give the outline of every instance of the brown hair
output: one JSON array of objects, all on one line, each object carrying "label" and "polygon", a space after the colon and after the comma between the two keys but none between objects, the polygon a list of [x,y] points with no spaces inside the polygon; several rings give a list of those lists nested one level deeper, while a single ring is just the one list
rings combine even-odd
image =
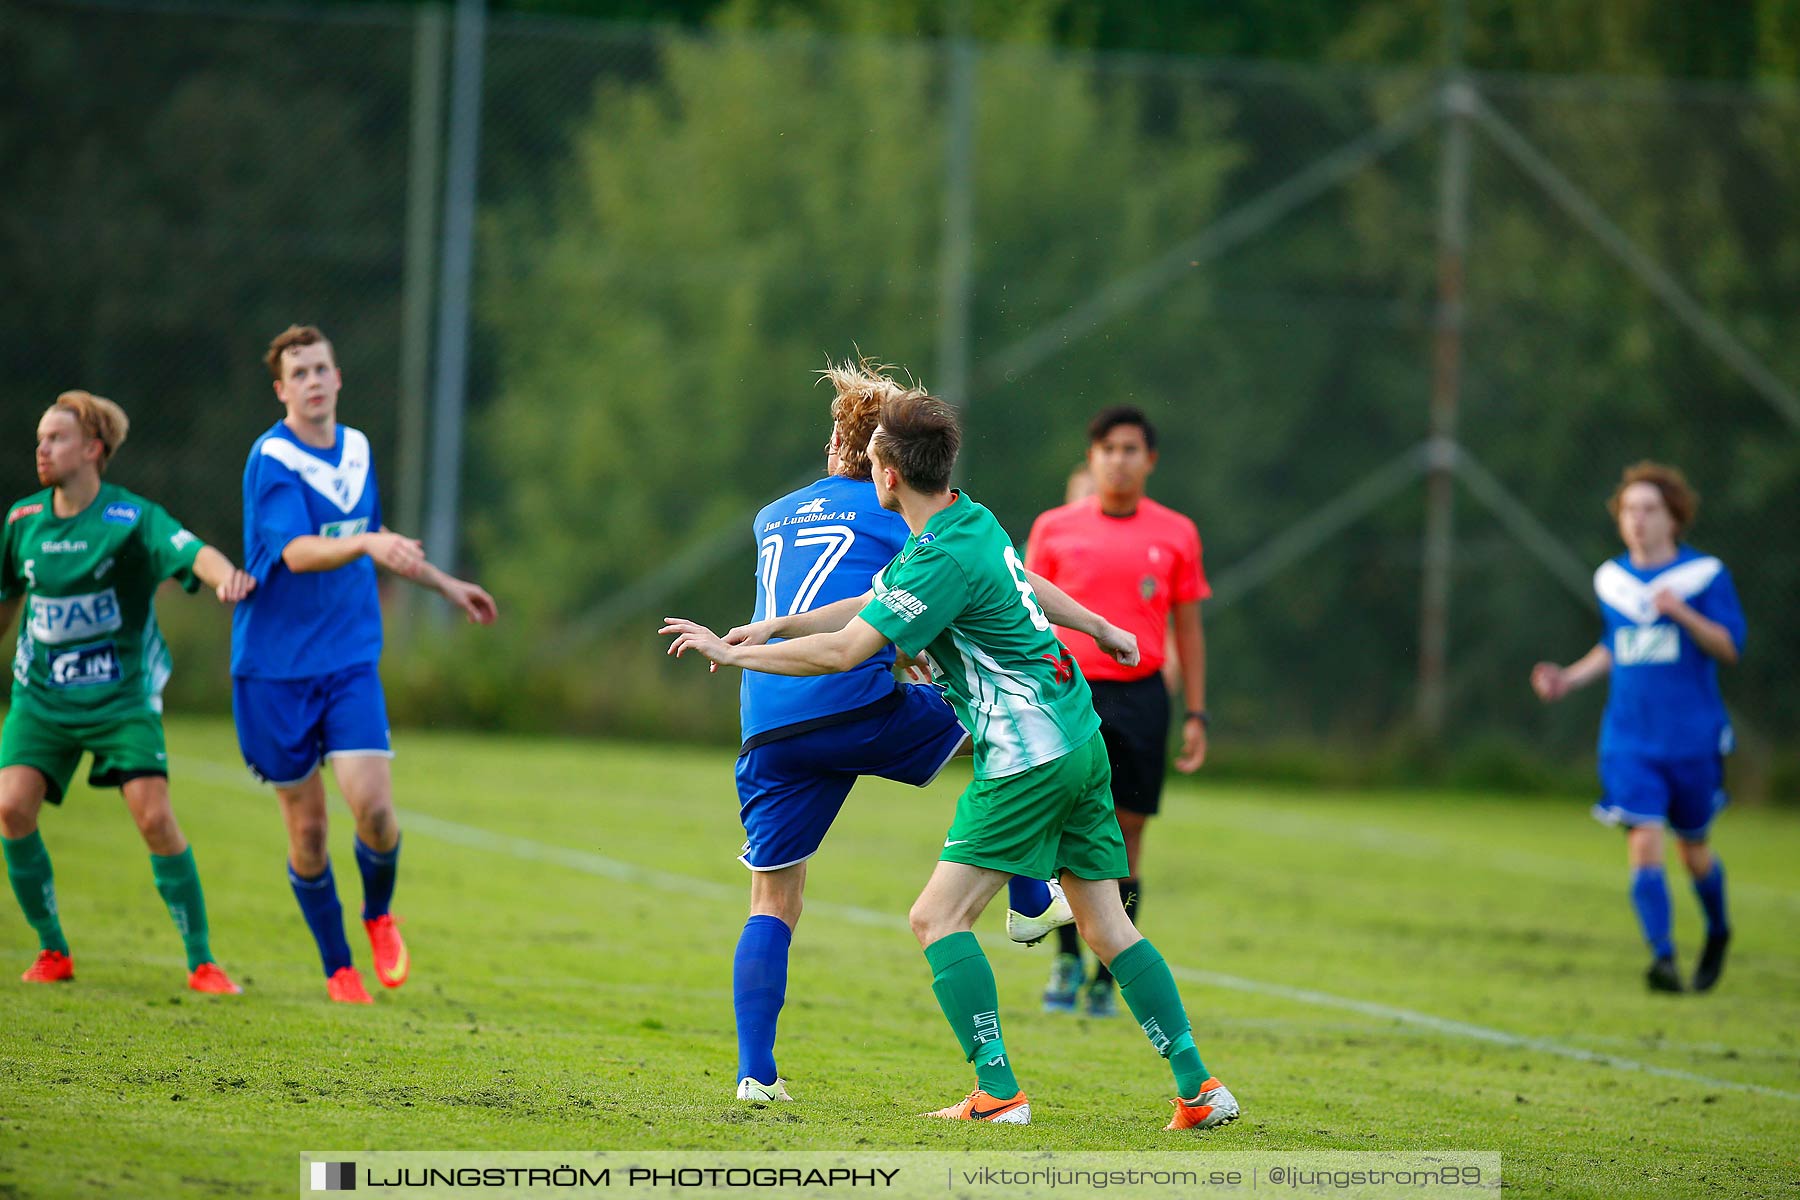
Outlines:
[{"label": "brown hair", "polygon": [[283,354],[291,348],[323,343],[330,351],[331,343],[317,327],[309,325],[291,325],[271,341],[265,354],[264,361],[276,381],[280,381],[283,376],[281,361]]},{"label": "brown hair", "polygon": [[86,436],[99,440],[104,448],[98,468],[103,472],[110,459],[126,439],[129,429],[129,419],[121,407],[112,401],[83,390],[70,390],[60,394],[48,411],[60,410],[70,413]]},{"label": "brown hair", "polygon": [[1649,460],[1641,460],[1625,469],[1607,504],[1608,511],[1616,522],[1619,515],[1623,492],[1635,483],[1649,483],[1656,487],[1675,523],[1675,533],[1678,538],[1691,526],[1696,516],[1700,498],[1681,470],[1673,466]]},{"label": "brown hair", "polygon": [[961,432],[957,416],[948,404],[920,390],[911,390],[885,401],[881,406],[880,425],[871,444],[885,466],[895,469],[910,488],[930,496],[949,489],[952,470],[960,447]]},{"label": "brown hair", "polygon": [[840,474],[853,479],[868,480],[872,472],[865,451],[879,421],[881,406],[888,399],[904,395],[908,390],[888,375],[892,368],[866,357],[829,366],[818,374],[833,387],[836,395],[831,407],[831,414],[839,436],[838,461]]}]

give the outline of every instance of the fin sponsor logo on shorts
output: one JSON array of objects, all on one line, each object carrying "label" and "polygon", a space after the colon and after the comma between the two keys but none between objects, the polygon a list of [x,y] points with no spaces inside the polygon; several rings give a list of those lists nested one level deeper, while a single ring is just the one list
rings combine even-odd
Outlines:
[{"label": "fin sponsor logo on shorts", "polygon": [[41,513],[45,507],[41,502],[17,506],[9,512],[6,524],[10,524],[21,519]]},{"label": "fin sponsor logo on shorts", "polygon": [[330,538],[345,538],[359,535],[367,531],[368,519],[365,517],[325,523],[320,527],[319,536]]},{"label": "fin sponsor logo on shorts", "polygon": [[141,507],[137,505],[128,503],[114,503],[108,505],[101,515],[104,522],[130,526],[136,523],[141,515]]},{"label": "fin sponsor logo on shorts", "polygon": [[52,654],[49,663],[49,682],[53,688],[74,688],[104,685],[120,682],[122,673],[117,653],[112,641],[102,641],[74,647]]},{"label": "fin sponsor logo on shorts", "polygon": [[32,638],[45,645],[55,645],[84,640],[119,630],[122,625],[122,616],[114,588],[93,593],[61,597],[31,596],[28,629]]}]

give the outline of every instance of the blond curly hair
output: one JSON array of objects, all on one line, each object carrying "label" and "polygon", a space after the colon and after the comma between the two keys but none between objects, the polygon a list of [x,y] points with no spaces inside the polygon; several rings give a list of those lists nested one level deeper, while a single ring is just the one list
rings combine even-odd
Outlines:
[{"label": "blond curly hair", "polygon": [[836,394],[830,410],[839,440],[837,456],[839,474],[858,480],[871,479],[872,469],[867,454],[867,446],[878,424],[882,403],[922,390],[915,385],[903,385],[892,377],[893,367],[866,356],[831,364],[819,373],[821,379],[829,383]]}]

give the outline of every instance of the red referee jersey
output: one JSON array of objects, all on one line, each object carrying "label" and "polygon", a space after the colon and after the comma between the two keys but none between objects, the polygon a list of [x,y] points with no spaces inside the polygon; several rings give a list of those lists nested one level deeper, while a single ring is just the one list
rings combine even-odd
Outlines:
[{"label": "red referee jersey", "polygon": [[1165,633],[1171,606],[1205,599],[1212,594],[1203,572],[1201,542],[1194,522],[1146,497],[1129,517],[1104,515],[1096,496],[1046,511],[1035,520],[1027,543],[1026,568],[1056,583],[1076,601],[1137,636],[1141,658],[1137,666],[1126,668],[1101,651],[1092,637],[1059,627],[1056,633],[1090,680],[1133,681],[1159,672],[1165,658]]}]

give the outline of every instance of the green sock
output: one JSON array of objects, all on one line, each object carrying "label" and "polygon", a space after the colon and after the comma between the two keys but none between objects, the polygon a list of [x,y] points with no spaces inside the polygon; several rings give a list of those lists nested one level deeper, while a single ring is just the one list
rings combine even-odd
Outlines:
[{"label": "green sock", "polygon": [[177,855],[165,856],[152,854],[150,858],[156,886],[184,942],[190,972],[204,963],[212,961],[205,901],[192,850],[190,846]]},{"label": "green sock", "polygon": [[1193,1042],[1190,1023],[1166,961],[1147,939],[1141,939],[1116,956],[1110,967],[1127,1005],[1157,1051],[1169,1060],[1181,1098],[1193,1099],[1209,1075]]},{"label": "green sock", "polygon": [[37,933],[42,949],[67,953],[69,948],[58,919],[51,861],[38,830],[17,839],[0,838],[0,846],[3,850],[9,881],[28,922]]},{"label": "green sock", "polygon": [[934,972],[932,990],[965,1053],[965,1060],[975,1063],[979,1088],[994,1098],[1007,1101],[1019,1093],[1019,1085],[1008,1062],[997,1013],[997,989],[991,967],[972,932],[959,932],[935,941],[923,951]]}]

